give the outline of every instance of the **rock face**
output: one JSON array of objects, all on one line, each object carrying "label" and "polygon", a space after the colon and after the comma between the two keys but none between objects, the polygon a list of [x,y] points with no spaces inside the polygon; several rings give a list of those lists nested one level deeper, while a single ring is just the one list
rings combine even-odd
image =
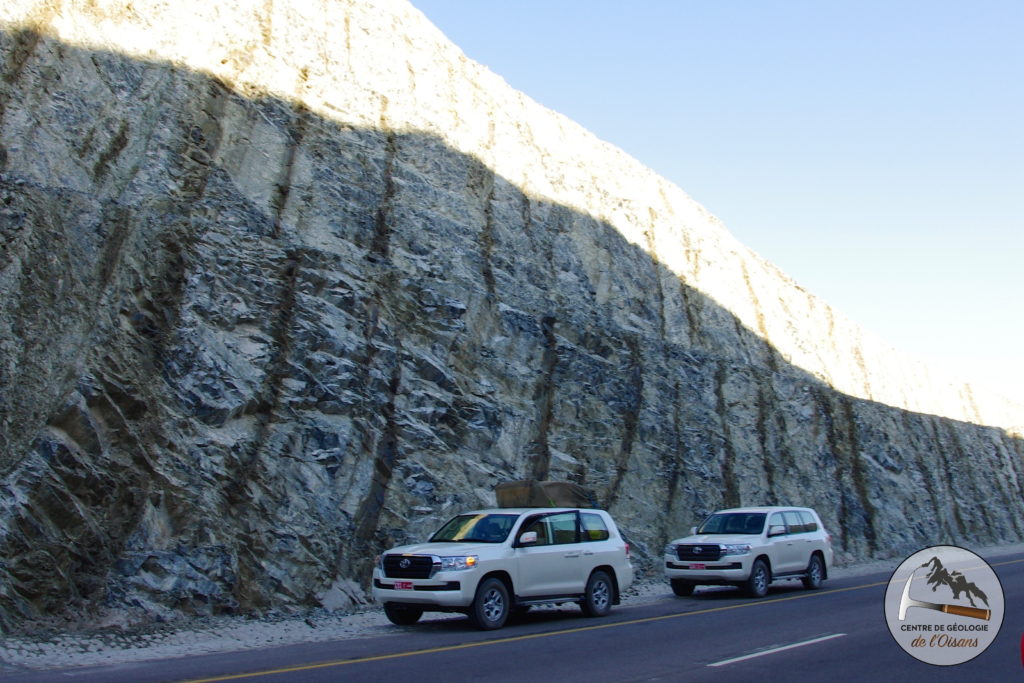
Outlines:
[{"label": "rock face", "polygon": [[1024,539],[1022,408],[947,380],[871,338],[740,244],[683,192],[564,118],[532,102],[461,53],[403,1],[280,0],[262,5],[155,0],[5,0],[0,17],[0,622],[9,629],[35,617],[116,607],[156,617],[341,606],[365,600],[371,558],[385,546],[421,537],[456,511],[493,504],[495,483],[530,477],[576,481],[595,491],[631,540],[640,568],[655,572],[662,543],[720,505],[780,503],[813,505],[822,514],[842,560],[892,556],[935,543],[984,544]]}]

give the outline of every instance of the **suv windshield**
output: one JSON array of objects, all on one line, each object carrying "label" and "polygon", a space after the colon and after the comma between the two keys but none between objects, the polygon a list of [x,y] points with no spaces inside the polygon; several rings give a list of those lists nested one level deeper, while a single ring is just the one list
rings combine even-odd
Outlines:
[{"label": "suv windshield", "polygon": [[430,542],[475,542],[498,543],[504,542],[519,516],[514,514],[463,514],[450,520],[430,538]]},{"label": "suv windshield", "polygon": [[716,513],[707,518],[698,530],[697,534],[746,534],[757,535],[763,531],[766,513]]}]

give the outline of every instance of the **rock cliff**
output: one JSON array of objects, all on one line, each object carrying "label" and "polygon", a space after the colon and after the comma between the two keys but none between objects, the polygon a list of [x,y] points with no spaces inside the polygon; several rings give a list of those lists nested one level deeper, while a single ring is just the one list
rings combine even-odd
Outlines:
[{"label": "rock cliff", "polygon": [[38,616],[125,608],[144,618],[341,606],[363,601],[371,558],[385,546],[420,537],[457,510],[492,504],[496,482],[529,477],[570,480],[592,488],[631,539],[640,569],[652,569],[664,541],[719,506],[781,502],[815,506],[826,519],[841,560],[898,555],[935,543],[985,544],[1024,540],[1024,471],[1020,405],[974,391],[890,350],[733,239],[717,220],[674,186],[563,117],[544,109],[465,56],[404,1],[282,0],[255,4],[154,0],[6,0],[0,14],[0,623],[6,630]]}]

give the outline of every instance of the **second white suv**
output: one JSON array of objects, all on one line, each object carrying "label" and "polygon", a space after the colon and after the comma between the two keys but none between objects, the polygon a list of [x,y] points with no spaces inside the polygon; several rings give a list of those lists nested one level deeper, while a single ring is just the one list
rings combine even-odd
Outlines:
[{"label": "second white suv", "polygon": [[691,536],[671,541],[665,548],[665,574],[677,596],[691,595],[695,586],[728,584],[740,586],[752,597],[764,597],[772,581],[783,579],[800,579],[808,589],[818,588],[827,575],[833,560],[831,538],[815,511],[809,508],[785,507],[753,507],[723,510],[710,515],[699,528],[693,528]]},{"label": "second white suv", "polygon": [[450,519],[426,543],[396,547],[382,554],[373,572],[373,593],[392,623],[408,626],[417,622],[424,611],[465,612],[481,630],[501,628],[513,610],[523,611],[533,604],[577,602],[587,616],[604,616],[619,599],[620,593],[634,581],[628,546],[607,511],[593,509],[539,508],[502,508],[467,512]]}]

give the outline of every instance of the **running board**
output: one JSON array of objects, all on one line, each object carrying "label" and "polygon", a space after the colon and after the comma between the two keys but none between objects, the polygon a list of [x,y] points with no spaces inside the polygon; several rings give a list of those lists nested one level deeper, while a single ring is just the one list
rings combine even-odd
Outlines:
[{"label": "running board", "polygon": [[559,596],[549,596],[537,597],[526,599],[516,597],[516,604],[521,606],[571,602],[577,603],[583,600],[585,596],[579,595],[565,595]]},{"label": "running board", "polygon": [[804,578],[808,575],[807,571],[801,571],[797,572],[792,572],[780,574],[772,574],[772,580],[783,579],[789,579]]}]

